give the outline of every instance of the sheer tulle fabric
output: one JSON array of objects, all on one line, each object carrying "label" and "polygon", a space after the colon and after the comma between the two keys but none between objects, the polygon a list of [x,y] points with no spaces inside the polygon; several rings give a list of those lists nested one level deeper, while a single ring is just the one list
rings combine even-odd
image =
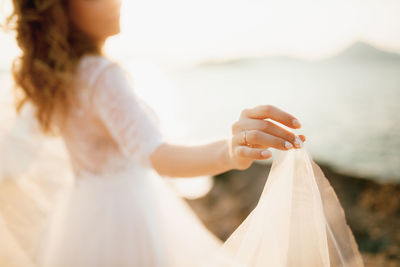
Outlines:
[{"label": "sheer tulle fabric", "polygon": [[32,115],[32,109],[28,107],[21,118],[13,115],[11,102],[3,102],[10,97],[3,98],[0,140],[0,266],[69,266],[81,267],[96,266],[144,266],[148,267],[163,266],[169,267],[192,266],[252,266],[363,266],[360,254],[335,193],[320,169],[311,159],[305,148],[285,152],[275,151],[273,165],[258,204],[226,242],[222,242],[206,228],[184,200],[179,197],[167,177],[161,177],[151,167],[149,156],[164,140],[155,115],[149,107],[137,97],[132,89],[132,84],[118,65],[103,57],[91,56],[83,59],[80,70],[83,78],[81,94],[82,105],[78,107],[64,130],[61,140],[42,136]]},{"label": "sheer tulle fabric", "polygon": [[299,267],[336,266],[364,266],[352,233],[346,222],[344,212],[333,189],[317,164],[310,157],[306,149],[302,148],[298,150],[276,151],[272,167],[262,194],[256,207],[246,219],[222,246],[221,252],[218,253],[211,266],[295,266]]},{"label": "sheer tulle fabric", "polygon": [[15,114],[12,102],[12,93],[3,88],[1,92],[0,127],[0,259],[0,266],[36,266],[42,240],[45,223],[50,214],[54,209],[54,205],[64,188],[71,182],[72,174],[68,160],[68,156],[60,139],[45,138],[39,131],[37,123],[32,116],[32,107],[28,104],[24,107],[20,116]]}]

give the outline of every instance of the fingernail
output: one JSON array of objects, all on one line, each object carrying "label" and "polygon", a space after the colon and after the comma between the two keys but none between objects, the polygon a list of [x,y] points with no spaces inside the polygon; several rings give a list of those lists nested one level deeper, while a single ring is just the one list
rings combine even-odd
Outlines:
[{"label": "fingernail", "polygon": [[301,148],[303,145],[301,139],[297,136],[296,135],[294,143],[296,147]]},{"label": "fingernail", "polygon": [[265,150],[261,152],[262,156],[265,157],[272,155],[271,154],[271,152],[269,150]]},{"label": "fingernail", "polygon": [[292,124],[296,127],[301,127],[301,126],[300,122],[296,119],[295,118],[292,122]]},{"label": "fingernail", "polygon": [[293,146],[290,142],[286,141],[285,142],[285,146],[288,150],[289,149],[293,148]]}]

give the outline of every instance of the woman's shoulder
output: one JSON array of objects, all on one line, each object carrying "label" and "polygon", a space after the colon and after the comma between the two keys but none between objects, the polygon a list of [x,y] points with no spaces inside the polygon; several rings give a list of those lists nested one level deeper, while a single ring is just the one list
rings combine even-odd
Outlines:
[{"label": "woman's shoulder", "polygon": [[[119,64],[115,60],[111,59],[104,55],[99,55],[89,54],[83,56],[80,60],[77,69],[78,76],[86,81],[90,86],[94,85],[99,76],[107,69],[111,69],[118,70],[120,69]],[[112,66],[114,68],[109,68]]]}]

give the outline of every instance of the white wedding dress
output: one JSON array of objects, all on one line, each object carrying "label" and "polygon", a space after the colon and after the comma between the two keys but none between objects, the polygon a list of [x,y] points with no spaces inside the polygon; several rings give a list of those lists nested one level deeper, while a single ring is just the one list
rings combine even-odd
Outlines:
[{"label": "white wedding dress", "polygon": [[13,118],[12,113],[4,108],[0,144],[0,266],[75,267],[137,267],[244,266],[249,267],[270,266],[274,267],[287,266],[311,267],[316,266],[364,266],[350,229],[346,223],[343,211],[331,186],[319,168],[310,158],[305,148],[285,152],[275,151],[273,166],[257,206],[225,243],[220,240],[204,226],[200,220],[169,183],[168,178],[160,176],[152,167],[149,156],[165,140],[159,128],[157,116],[135,93],[130,76],[117,64],[104,56],[83,56],[78,69],[76,84],[79,99],[62,132],[62,138],[52,138],[41,135],[28,104],[21,118]]}]

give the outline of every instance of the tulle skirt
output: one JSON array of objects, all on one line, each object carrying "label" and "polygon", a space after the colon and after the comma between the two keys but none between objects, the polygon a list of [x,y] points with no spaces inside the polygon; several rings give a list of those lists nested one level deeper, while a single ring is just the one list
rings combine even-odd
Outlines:
[{"label": "tulle skirt", "polygon": [[184,201],[175,196],[174,191],[154,171],[145,169],[138,165],[133,165],[123,171],[100,176],[92,175],[85,175],[76,179],[74,183],[65,195],[51,220],[46,235],[47,239],[43,245],[42,254],[39,266],[74,266],[78,267],[97,266],[193,266],[212,254],[223,243],[205,228]]},{"label": "tulle skirt", "polygon": [[[88,175],[75,179],[60,195],[56,204],[52,206],[49,218],[41,227],[26,230],[36,234],[41,233],[40,238],[32,238],[38,242],[24,243],[24,239],[15,232],[8,231],[0,217],[0,225],[2,244],[7,244],[11,258],[7,259],[9,264],[14,259],[18,264],[9,266],[74,266],[78,267],[97,266],[228,266],[304,266],[364,266],[361,257],[350,229],[346,223],[343,211],[333,190],[317,165],[311,161],[305,161],[308,156],[304,149],[294,151],[277,153],[264,190],[256,207],[224,243],[215,237],[201,222],[184,200],[180,198],[165,178],[159,176],[154,171],[135,165],[122,171],[100,176]],[[35,195],[33,187],[26,190],[36,202],[35,208],[29,218],[32,223],[39,221],[30,219],[39,217],[40,194]],[[50,210],[46,203],[43,198],[43,210]],[[25,195],[24,191],[16,192],[12,196]],[[29,207],[28,201],[24,206]],[[27,220],[25,226],[30,224]]]}]

